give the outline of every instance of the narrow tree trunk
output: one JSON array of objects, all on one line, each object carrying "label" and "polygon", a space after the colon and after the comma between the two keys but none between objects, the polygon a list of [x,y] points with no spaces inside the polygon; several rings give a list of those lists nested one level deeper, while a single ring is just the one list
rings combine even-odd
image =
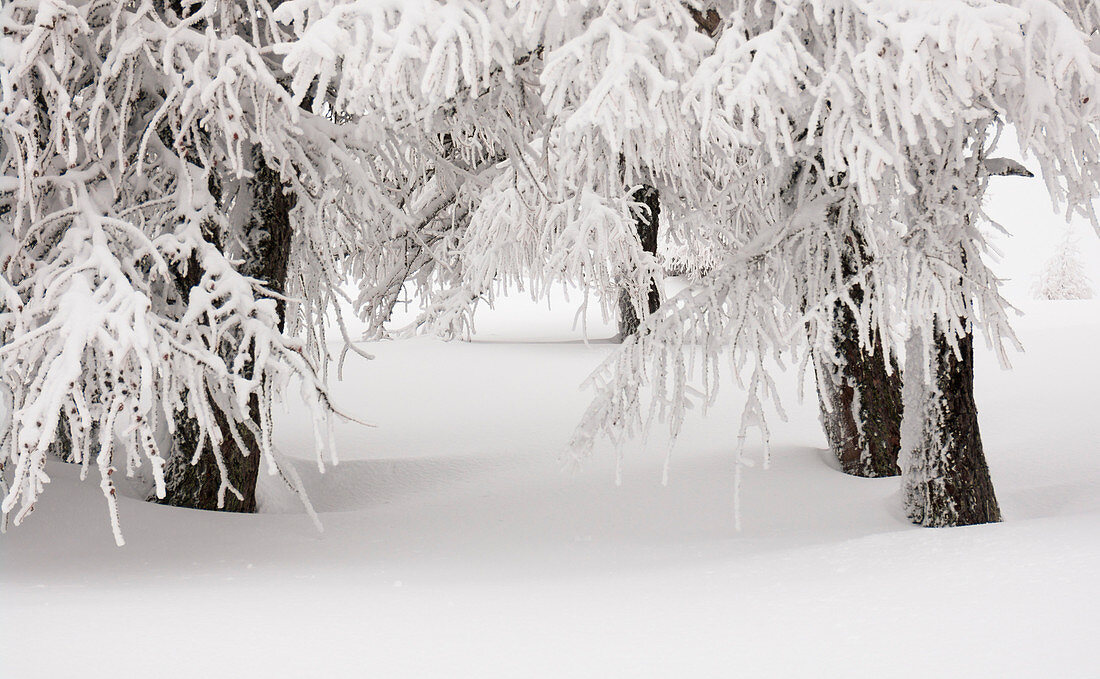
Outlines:
[{"label": "narrow tree trunk", "polygon": [[72,463],[76,462],[76,456],[72,448],[71,436],[68,422],[65,415],[63,411],[58,423],[56,437],[50,444],[49,451],[63,462]]},{"label": "narrow tree trunk", "polygon": [[[659,224],[660,203],[658,190],[650,186],[643,186],[633,193],[633,200],[644,205],[645,209],[638,212],[635,221],[637,231],[643,250],[655,256],[657,251],[657,240]],[[628,290],[624,288],[620,291],[618,303],[619,309],[619,338],[623,339],[637,332],[641,322],[633,300]],[[658,310],[661,304],[660,293],[656,281],[651,280],[648,295],[648,313],[652,314]]]},{"label": "narrow tree trunk", "polygon": [[968,333],[958,340],[957,352],[938,327],[934,330],[931,349],[925,353],[919,330],[915,331],[907,344],[901,453],[900,459],[904,504],[907,515],[914,523],[925,526],[955,526],[997,522],[1001,517],[980,438],[973,392],[973,337]]},{"label": "narrow tree trunk", "polygon": [[[833,305],[829,343],[814,355],[821,419],[828,443],[845,473],[863,477],[885,477],[899,475],[898,457],[902,416],[902,381],[899,367],[892,356],[888,359],[878,332],[871,329],[872,348],[870,353],[861,346],[858,323],[851,307],[841,300]],[[868,265],[859,233],[853,229],[848,250],[842,253],[841,272],[846,280],[859,273],[857,264]],[[865,291],[861,285],[853,284],[848,295],[857,306],[863,303]],[[840,208],[830,210],[830,219],[839,220]]]},{"label": "narrow tree trunk", "polygon": [[[246,229],[247,249],[241,273],[264,281],[267,287],[281,295],[285,292],[287,280],[292,237],[289,215],[294,205],[294,197],[287,194],[278,170],[268,167],[261,155],[257,153],[254,176],[250,183],[253,217]],[[280,330],[285,329],[286,300],[276,299]]]},{"label": "narrow tree trunk", "polygon": [[[224,493],[224,505],[219,507],[220,470],[208,440],[197,461],[192,464],[199,439],[198,423],[186,413],[177,413],[177,427],[172,454],[165,468],[166,496],[156,501],[164,504],[202,509],[253,513],[256,509],[256,487],[261,455],[258,443],[250,431],[232,422],[223,411],[214,406],[214,418],[222,436],[221,455],[229,481],[243,496],[239,499],[231,493]],[[257,151],[254,176],[249,182],[253,215],[243,234],[246,250],[240,273],[264,281],[267,287],[278,293],[285,293],[292,232],[288,218],[294,200],[285,194],[278,172],[268,167]],[[185,285],[193,287],[201,276],[196,262],[192,262]],[[254,395],[249,402],[250,419],[259,427],[259,402]],[[277,299],[280,330],[285,326],[285,301]],[[247,451],[239,450],[230,428],[234,426]]]}]

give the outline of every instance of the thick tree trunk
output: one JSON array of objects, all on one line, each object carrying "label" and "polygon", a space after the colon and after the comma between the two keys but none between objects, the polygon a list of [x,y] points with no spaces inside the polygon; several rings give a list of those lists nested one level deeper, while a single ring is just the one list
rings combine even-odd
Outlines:
[{"label": "thick tree trunk", "polygon": [[821,419],[828,443],[845,473],[863,477],[886,477],[899,475],[898,460],[902,414],[902,381],[899,367],[892,357],[888,365],[881,339],[874,335],[874,353],[868,355],[860,345],[855,318],[847,305],[838,303],[834,308],[831,355],[826,360],[819,351],[815,358]]},{"label": "thick tree trunk", "polygon": [[[153,500],[168,505],[198,509],[251,513],[256,510],[256,483],[259,471],[260,457],[257,443],[247,429],[238,426],[238,433],[249,449],[247,456],[241,454],[229,429],[230,423],[220,409],[214,408],[215,421],[223,436],[219,449],[229,483],[241,493],[240,499],[231,492],[225,492],[219,507],[219,498],[222,478],[208,438],[199,459],[192,464],[199,439],[199,428],[196,420],[187,413],[177,413],[172,453],[164,469],[166,488],[165,498]],[[254,404],[250,402],[253,418],[257,420]]]},{"label": "thick tree trunk", "polygon": [[[821,419],[828,443],[845,473],[863,477],[886,477],[899,475],[898,460],[902,414],[902,381],[900,369],[893,357],[888,359],[878,332],[871,330],[872,354],[861,346],[857,321],[851,307],[840,300],[833,305],[829,344],[814,353]],[[849,242],[849,250],[842,254],[841,272],[846,280],[857,274],[857,263],[868,265],[859,233],[853,231],[854,242]],[[855,284],[849,289],[849,296],[856,305],[862,304],[865,292],[861,285]],[[831,218],[838,219],[840,210],[832,210]]]},{"label": "thick tree trunk", "polygon": [[1000,513],[980,439],[973,390],[973,339],[970,333],[958,339],[957,352],[937,326],[933,333],[932,347],[925,353],[919,330],[914,333],[907,344],[904,398],[904,414],[900,462],[905,511],[914,523],[925,526],[959,526],[1001,521]]},{"label": "thick tree trunk", "polygon": [[[638,212],[635,221],[638,235],[644,251],[656,256],[660,209],[659,192],[655,187],[643,186],[633,194],[634,201],[644,205],[645,209]],[[637,310],[629,292],[624,288],[619,295],[619,338],[623,339],[637,332],[641,322]],[[658,310],[661,304],[660,293],[656,281],[651,280],[648,295],[648,313],[652,314]]]},{"label": "thick tree trunk", "polygon": [[[155,500],[163,504],[200,509],[246,512],[256,511],[256,487],[261,455],[258,443],[250,431],[230,421],[224,412],[214,407],[214,417],[222,436],[220,451],[228,480],[243,496],[239,499],[231,493],[224,493],[224,504],[219,507],[220,471],[208,439],[197,461],[192,464],[199,439],[198,423],[186,413],[177,413],[174,449],[165,468],[166,498]],[[268,167],[257,152],[254,177],[249,182],[253,216],[243,234],[246,250],[240,273],[264,281],[267,287],[280,294],[285,292],[292,235],[289,218],[294,199],[284,193],[282,181],[277,171]],[[193,288],[201,274],[195,261],[182,287]],[[259,427],[259,403],[254,395],[249,402],[250,419]],[[285,324],[285,302],[280,298],[276,301],[281,330]],[[230,427],[235,427],[247,451],[238,448]]]}]

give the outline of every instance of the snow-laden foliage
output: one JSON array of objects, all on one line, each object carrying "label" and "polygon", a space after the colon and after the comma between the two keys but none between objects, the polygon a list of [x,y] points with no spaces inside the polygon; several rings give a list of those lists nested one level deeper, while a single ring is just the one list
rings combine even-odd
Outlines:
[{"label": "snow-laden foliage", "polygon": [[660,263],[640,247],[635,219],[644,206],[634,201],[639,184],[659,188],[663,214],[685,214],[697,201],[698,178],[703,174],[699,139],[690,118],[680,111],[683,87],[711,45],[682,3],[653,1],[600,3],[591,7],[568,5],[573,14],[562,21],[575,25],[576,35],[558,43],[546,35],[539,80],[545,111],[539,137],[510,162],[493,186],[482,195],[463,246],[469,280],[482,295],[488,284],[520,275],[532,282],[535,295],[560,282],[598,291],[605,307],[623,287],[637,309],[644,309],[650,281],[662,279]]},{"label": "snow-laden foliage", "polygon": [[[43,488],[45,452],[60,426],[73,429],[77,451],[97,449],[109,500],[114,446],[121,444],[129,472],[147,457],[161,486],[162,453],[148,445],[161,422],[170,432],[179,416],[195,418],[211,443],[253,427],[257,401],[262,421],[253,433],[271,461],[269,403],[291,374],[302,377],[321,420],[328,405],[312,364],[324,358],[324,313],[339,309],[340,284],[348,275],[359,283],[356,310],[378,335],[408,282],[419,285],[427,305],[421,324],[468,333],[473,303],[492,296],[492,284],[534,277],[539,292],[558,279],[604,290],[632,269],[657,275],[656,263],[638,247],[631,196],[637,181],[664,182],[682,194],[694,191],[697,139],[680,114],[681,88],[710,44],[680,2],[654,0],[607,3],[505,2],[224,2],[132,4],[119,2],[8,3],[3,10],[3,216],[7,232],[5,357],[13,407],[5,512],[20,502],[28,512]],[[294,242],[284,318],[278,317],[282,298],[238,273],[250,254],[250,179],[260,165],[276,169],[293,201]],[[65,353],[69,391],[28,387],[47,374],[60,337],[81,354],[81,368]],[[137,371],[137,377],[92,379],[99,365]],[[73,302],[84,284],[103,309]],[[135,423],[115,421],[116,398]],[[66,315],[60,311],[75,304],[89,313]]]},{"label": "snow-laden foliage", "polygon": [[682,87],[710,45],[683,4],[669,0],[620,0],[612,3],[481,0],[399,3],[289,1],[278,7],[277,16],[293,28],[297,40],[280,46],[297,97],[368,122],[384,120],[382,136],[399,160],[384,183],[390,201],[379,209],[378,240],[361,249],[353,269],[361,287],[356,308],[377,336],[408,281],[416,284],[426,308],[418,323],[450,333],[469,333],[472,307],[480,300],[492,301],[496,285],[530,285],[534,296],[564,280],[604,292],[629,271],[639,300],[658,267],[637,245],[633,191],[639,183],[660,183],[678,195],[694,193],[700,156],[694,126],[681,114]]},{"label": "snow-laden foliage", "polygon": [[[371,190],[359,157],[347,151],[331,122],[298,108],[263,47],[281,40],[266,3],[194,3],[183,10],[163,4],[50,0],[8,2],[0,10],[0,282],[4,294],[0,315],[0,380],[11,402],[11,425],[2,433],[5,490],[2,509],[18,523],[31,511],[49,480],[45,471],[46,451],[63,426],[84,473],[95,463],[110,507],[116,538],[121,544],[112,474],[150,463],[160,496],[164,491],[164,454],[153,445],[158,426],[172,432],[179,416],[193,418],[223,471],[221,495],[238,492],[224,476],[222,439],[234,439],[236,454],[248,454],[240,432],[249,431],[274,472],[270,409],[272,398],[296,376],[317,420],[319,446],[328,447],[324,424],[331,409],[308,345],[281,331],[277,300],[257,281],[238,273],[243,225],[249,218],[246,186],[257,153],[277,168],[298,201],[295,216],[300,250],[322,255],[295,275],[314,291],[337,279],[332,251],[343,245],[337,224],[349,212],[340,185],[357,179],[357,193]],[[250,401],[259,404],[259,422],[249,414]]]},{"label": "snow-laden foliage", "polygon": [[1094,292],[1082,261],[1078,243],[1068,231],[1059,244],[1055,253],[1045,263],[1032,289],[1035,298],[1046,300],[1069,300],[1093,298]]},{"label": "snow-laden foliage", "polygon": [[[1097,131],[1100,60],[1089,39],[1057,5],[1046,0],[905,2],[882,0],[828,0],[761,2],[753,0],[729,6],[718,43],[687,84],[684,112],[695,117],[715,182],[706,244],[722,243],[721,260],[701,285],[669,301],[638,338],[592,378],[598,393],[574,441],[582,453],[601,435],[620,440],[624,433],[643,428],[652,413],[668,420],[675,434],[692,399],[710,403],[716,392],[719,357],[731,356],[738,379],[747,374],[750,397],[740,430],[757,425],[767,441],[762,402],[770,391],[765,355],[790,352],[805,364],[805,333],[813,350],[826,349],[830,309],[838,300],[852,309],[864,348],[873,350],[872,336],[882,337],[887,351],[897,351],[905,338],[895,329],[909,326],[927,334],[936,322],[953,339],[979,326],[994,343],[1012,337],[996,281],[983,262],[986,238],[980,207],[989,173],[983,162],[1002,124],[1015,125],[1023,147],[1037,158],[1055,202],[1096,222],[1090,200],[1100,193],[1100,136]],[[702,351],[703,391],[690,386],[694,359]],[[865,293],[858,305],[848,294],[856,284]]]},{"label": "snow-laden foliage", "polygon": [[[619,441],[658,415],[677,431],[692,400],[713,401],[720,362],[728,359],[751,395],[739,431],[767,430],[764,402],[775,398],[769,371],[775,359],[834,361],[828,334],[837,304],[850,308],[865,349],[898,352],[900,328],[939,329],[952,341],[980,328],[993,343],[1012,337],[996,282],[986,267],[981,200],[992,168],[985,159],[1003,125],[1014,125],[1024,151],[1036,158],[1056,203],[1097,223],[1091,201],[1100,191],[1100,71],[1094,6],[1077,0],[736,0],[721,3],[722,23],[679,0],[285,0],[130,3],[122,0],[16,0],[0,7],[0,334],[0,376],[11,400],[12,423],[4,435],[5,511],[22,518],[43,490],[45,452],[63,426],[86,468],[94,451],[109,501],[115,461],[163,467],[163,453],[151,445],[155,429],[192,417],[212,443],[250,431],[273,465],[269,405],[291,377],[299,377],[318,418],[320,445],[328,403],[320,380],[326,313],[339,313],[342,283],[350,277],[360,289],[349,301],[377,337],[411,283],[425,304],[414,327],[466,335],[474,307],[504,286],[525,285],[537,296],[559,283],[579,285],[608,311],[622,289],[639,311],[663,266],[642,248],[636,228],[641,186],[659,191],[662,218],[677,250],[705,262],[708,274],[648,319],[633,341],[593,377],[598,393],[575,439],[582,452],[602,435]],[[262,168],[273,168],[294,205],[287,298],[244,275],[253,246],[252,181]]]},{"label": "snow-laden foliage", "polygon": [[470,301],[460,291],[448,296],[447,286],[460,278],[455,248],[476,196],[510,148],[524,144],[531,135],[525,117],[530,106],[523,80],[515,76],[535,55],[517,45],[508,28],[514,25],[502,3],[454,2],[316,2],[312,0],[293,0],[281,4],[275,14],[292,31],[294,39],[278,45],[295,99],[354,121],[360,141],[375,152],[374,168],[379,174],[369,198],[374,210],[364,212],[359,242],[351,254],[350,271],[361,289],[354,303],[357,313],[369,323],[369,335],[385,335],[384,325],[409,282],[416,284],[431,305],[435,300],[446,309],[451,296],[460,300],[456,307],[465,309]]},{"label": "snow-laden foliage", "polygon": [[[641,250],[635,233],[633,191],[641,183],[660,188],[663,214],[684,251],[696,250],[714,261],[702,290],[689,291],[650,320],[649,330],[594,379],[602,387],[577,439],[579,445],[639,428],[647,412],[662,413],[676,430],[693,392],[688,380],[690,347],[704,345],[708,364],[725,354],[748,373],[753,395],[741,429],[762,424],[767,355],[790,351],[805,358],[806,341],[827,361],[830,319],[837,301],[852,308],[865,347],[881,336],[884,352],[896,352],[908,320],[940,318],[957,335],[977,321],[992,341],[1011,336],[995,281],[985,266],[981,199],[989,172],[984,158],[1002,124],[1016,125],[1026,150],[1036,155],[1055,201],[1089,216],[1097,185],[1097,57],[1073,18],[1049,0],[909,2],[840,0],[723,3],[724,20],[716,42],[700,31],[699,15],[683,3],[635,0],[608,3],[470,0],[445,4],[300,1],[285,3],[277,12],[295,29],[296,43],[283,46],[298,98],[314,97],[314,105],[383,120],[405,164],[389,181],[395,212],[387,216],[389,240],[362,251],[360,311],[378,329],[409,279],[418,281],[427,306],[421,322],[468,333],[471,303],[492,299],[495,285],[529,285],[536,296],[558,282],[578,283],[608,303],[624,285],[640,310],[651,280],[661,278],[661,264]],[[714,397],[712,375],[704,378],[704,401]]]},{"label": "snow-laden foliage", "polygon": [[341,3],[312,0],[291,0],[280,5],[277,16],[298,31],[299,39],[282,47],[286,69],[294,75],[292,87],[300,101],[312,90],[315,107],[331,101],[337,110],[382,117],[395,123],[432,125],[430,119],[435,110],[460,94],[475,95],[493,84],[493,70],[500,70],[510,78],[514,62],[513,45],[507,32],[508,18],[500,14],[505,5],[464,2],[441,3],[430,0],[361,1]]},{"label": "snow-laden foliage", "polygon": [[1076,24],[1086,33],[1090,35],[1094,49],[1100,49],[1100,6],[1093,0],[1054,0]]}]

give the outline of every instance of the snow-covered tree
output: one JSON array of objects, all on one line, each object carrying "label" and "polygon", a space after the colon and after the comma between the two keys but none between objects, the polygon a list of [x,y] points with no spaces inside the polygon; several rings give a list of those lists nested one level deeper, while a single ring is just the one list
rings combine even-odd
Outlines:
[{"label": "snow-covered tree", "polygon": [[1045,300],[1060,300],[1091,299],[1094,295],[1091,283],[1082,262],[1078,243],[1073,237],[1068,231],[1059,244],[1055,253],[1045,263],[1033,287],[1034,298]]},{"label": "snow-covered tree", "polygon": [[[594,378],[599,392],[575,440],[582,450],[603,434],[619,441],[657,415],[677,430],[694,395],[714,399],[720,358],[729,357],[750,395],[738,436],[757,426],[768,441],[764,402],[774,395],[770,364],[789,355],[816,372],[828,436],[850,472],[889,474],[900,435],[907,510],[916,521],[934,525],[992,520],[998,516],[980,446],[972,398],[972,334],[1012,339],[995,279],[985,267],[980,202],[993,165],[985,158],[1002,124],[1012,124],[1041,167],[1054,200],[1088,216],[1100,184],[1098,61],[1087,34],[1090,6],[1065,0],[944,0],[932,4],[892,0],[739,0],[722,4],[721,16],[675,0],[285,0],[132,3],[124,0],[14,1],[0,9],[0,294],[0,378],[11,400],[12,424],[3,435],[5,510],[23,518],[44,488],[46,451],[64,427],[85,470],[94,455],[109,502],[114,464],[152,464],[158,494],[250,508],[248,494],[261,454],[277,472],[270,413],[274,395],[296,376],[316,413],[320,449],[329,405],[322,383],[326,313],[340,311],[341,284],[349,277],[360,285],[353,305],[378,336],[410,282],[426,305],[415,326],[467,334],[473,308],[505,287],[526,286],[538,297],[558,283],[578,285],[608,312],[620,305],[642,325],[622,352]],[[654,251],[658,217],[675,241],[714,259],[707,277],[655,310],[663,268]],[[897,434],[897,358],[906,344],[906,422]],[[702,390],[690,386],[695,351],[702,350]],[[171,453],[155,445],[161,428],[174,435]]]},{"label": "snow-covered tree", "polygon": [[[682,346],[732,349],[736,365],[751,366],[750,401],[741,429],[764,423],[760,397],[770,390],[764,353],[786,349],[813,359],[829,436],[850,471],[875,475],[893,472],[900,435],[897,327],[941,321],[956,339],[978,317],[991,338],[1010,336],[994,281],[981,260],[980,203],[988,135],[1003,120],[1021,125],[1053,178],[1064,174],[1070,196],[1052,183],[1052,194],[1078,206],[1090,191],[1091,133],[1086,118],[1092,63],[1075,50],[1083,44],[1078,30],[1061,37],[1066,15],[1049,3],[950,2],[940,9],[889,2],[727,2],[728,19],[713,50],[689,8],[675,2],[555,3],[455,2],[442,14],[430,3],[376,6],[353,2],[329,7],[307,2],[284,5],[308,49],[290,52],[300,97],[313,78],[333,76],[333,109],[400,121],[402,145],[418,149],[418,135],[454,146],[500,146],[505,152],[460,177],[461,189],[423,191],[427,219],[408,209],[397,222],[418,228],[441,221],[435,262],[447,262],[449,293],[430,300],[429,313],[449,328],[468,328],[470,300],[492,299],[494,286],[530,284],[536,296],[556,282],[579,283],[610,301],[625,284],[632,309],[646,309],[660,267],[637,238],[638,190],[657,188],[662,212],[690,225],[688,239],[722,253],[722,270],[647,326],[655,336],[628,349],[577,440],[582,447],[599,431],[616,437],[640,424],[642,378],[627,376],[647,356],[661,387],[654,408],[677,427],[689,394]],[[409,175],[413,186],[446,185],[430,162]],[[1007,74],[1054,71],[1041,79],[990,72],[968,50],[999,60]],[[1035,123],[1046,114],[1075,138],[1048,140]],[[403,284],[409,268],[407,255],[386,285]],[[382,38],[392,33],[415,36],[414,47]],[[938,205],[931,199],[945,181],[955,188]],[[461,191],[466,198],[461,216],[449,205]],[[361,66],[347,69],[348,55],[365,55]],[[804,353],[800,334],[808,329],[812,353]],[[374,77],[383,66],[399,77]],[[508,103],[497,93],[517,92]]]},{"label": "snow-covered tree", "polygon": [[[971,337],[978,329],[998,345],[1011,336],[995,280],[984,264],[980,205],[989,172],[984,160],[1001,124],[1015,125],[1023,147],[1038,159],[1054,200],[1091,217],[1091,199],[1100,193],[1100,147],[1096,129],[1098,64],[1087,37],[1058,6],[1044,0],[1005,2],[973,0],[930,3],[842,0],[732,3],[714,54],[702,62],[686,106],[699,120],[712,166],[723,161],[731,195],[752,208],[724,209],[725,220],[716,222],[727,253],[703,285],[674,299],[648,324],[651,328],[596,375],[597,397],[575,439],[582,451],[600,434],[616,439],[643,426],[646,412],[668,418],[675,433],[693,392],[708,402],[715,396],[718,358],[731,355],[736,372],[747,371],[750,396],[739,434],[756,425],[768,439],[761,401],[773,392],[765,356],[789,351],[808,360],[799,338],[808,325],[813,353],[828,351],[832,311],[839,300],[850,310],[864,353],[896,355],[904,341],[893,329],[908,326],[905,418],[901,461],[907,513],[920,524],[945,525],[995,520],[999,517],[980,446],[972,397]],[[701,392],[689,387],[692,347],[702,347],[706,369]],[[856,282],[863,297],[850,295]]]},{"label": "snow-covered tree", "polygon": [[[86,468],[94,455],[110,502],[116,445],[123,449],[128,474],[151,460],[157,496],[170,503],[249,510],[260,454],[276,469],[269,422],[273,394],[292,376],[301,377],[318,416],[320,443],[327,403],[315,363],[324,358],[319,319],[332,304],[346,273],[361,281],[359,313],[383,321],[402,286],[412,278],[429,294],[427,320],[463,329],[471,301],[491,293],[494,259],[471,260],[464,225],[492,179],[511,171],[577,206],[570,187],[589,185],[580,195],[596,213],[611,218],[636,255],[637,177],[668,169],[670,148],[689,161],[691,154],[670,144],[642,150],[641,124],[676,119],[676,84],[649,77],[648,51],[675,74],[690,73],[690,64],[633,3],[603,7],[494,3],[228,3],[211,1],[130,6],[127,2],[13,3],[5,7],[4,166],[5,226],[10,233],[5,364],[13,405],[5,512],[22,502],[21,520],[45,485],[45,452],[65,426],[77,460]],[[551,241],[528,252],[541,261],[525,269],[511,259],[510,275],[549,271],[545,263],[564,251],[573,280],[591,264],[618,287],[633,261],[620,256],[614,263]],[[695,24],[677,3],[656,3],[658,17],[691,39]],[[467,261],[488,262],[489,280],[464,271]],[[155,445],[162,426],[174,441],[170,451]],[[111,318],[88,301],[123,309]],[[577,49],[584,44],[602,55],[598,63]],[[647,291],[654,278],[647,269],[637,276]]]},{"label": "snow-covered tree", "polygon": [[[213,473],[213,497],[219,506],[231,495],[247,506],[249,473],[234,474],[243,463],[255,470],[262,456],[273,474],[278,468],[271,436],[271,404],[292,378],[298,378],[316,419],[319,451],[329,446],[325,422],[332,409],[317,370],[316,336],[293,337],[301,319],[310,320],[341,274],[334,269],[339,248],[353,245],[356,195],[370,191],[369,170],[329,119],[303,111],[284,88],[264,46],[282,41],[268,4],[211,2],[162,5],[55,0],[7,3],[0,10],[0,225],[2,236],[0,380],[11,401],[11,424],[2,434],[5,518],[13,512],[17,524],[31,511],[48,482],[45,452],[64,426],[82,474],[96,464],[117,540],[121,543],[112,474],[150,465],[158,498],[169,494],[164,464],[171,453],[155,445],[159,430],[192,439],[192,463],[200,461]],[[287,256],[286,236],[274,229],[292,199],[296,264],[289,268],[289,293],[304,285],[313,295],[283,314],[279,275],[267,274],[274,251]]]},{"label": "snow-covered tree", "polygon": [[[981,260],[983,237],[978,222],[989,171],[983,165],[989,140],[1003,121],[1015,125],[1023,147],[1037,157],[1053,197],[1096,222],[1091,202],[1100,192],[1100,142],[1095,101],[1100,91],[1100,56],[1089,49],[1090,41],[1055,4],[1035,1],[1001,6],[964,6],[953,16],[934,21],[971,37],[992,29],[997,38],[984,49],[985,57],[957,46],[922,42],[922,56],[934,63],[946,57],[954,60],[931,92],[942,91],[942,82],[954,80],[953,96],[943,100],[955,117],[926,127],[936,131],[921,145],[910,144],[908,151],[914,191],[904,205],[910,230],[908,248],[921,256],[909,261],[911,283],[936,286],[917,295],[943,299],[927,324],[918,324],[919,310],[910,308],[911,317],[901,461],[906,510],[911,519],[924,525],[955,525],[999,520],[1000,516],[984,461],[973,397],[973,334],[983,323],[996,342],[1004,318],[992,276]],[[990,62],[999,64],[991,73]]]}]

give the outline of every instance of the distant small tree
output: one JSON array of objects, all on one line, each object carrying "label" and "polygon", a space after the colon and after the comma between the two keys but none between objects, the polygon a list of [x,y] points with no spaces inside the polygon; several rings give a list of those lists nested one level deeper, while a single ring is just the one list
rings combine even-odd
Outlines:
[{"label": "distant small tree", "polygon": [[1044,300],[1069,300],[1093,298],[1094,292],[1081,260],[1078,242],[1067,232],[1054,255],[1047,260],[1032,289],[1034,298]]}]

